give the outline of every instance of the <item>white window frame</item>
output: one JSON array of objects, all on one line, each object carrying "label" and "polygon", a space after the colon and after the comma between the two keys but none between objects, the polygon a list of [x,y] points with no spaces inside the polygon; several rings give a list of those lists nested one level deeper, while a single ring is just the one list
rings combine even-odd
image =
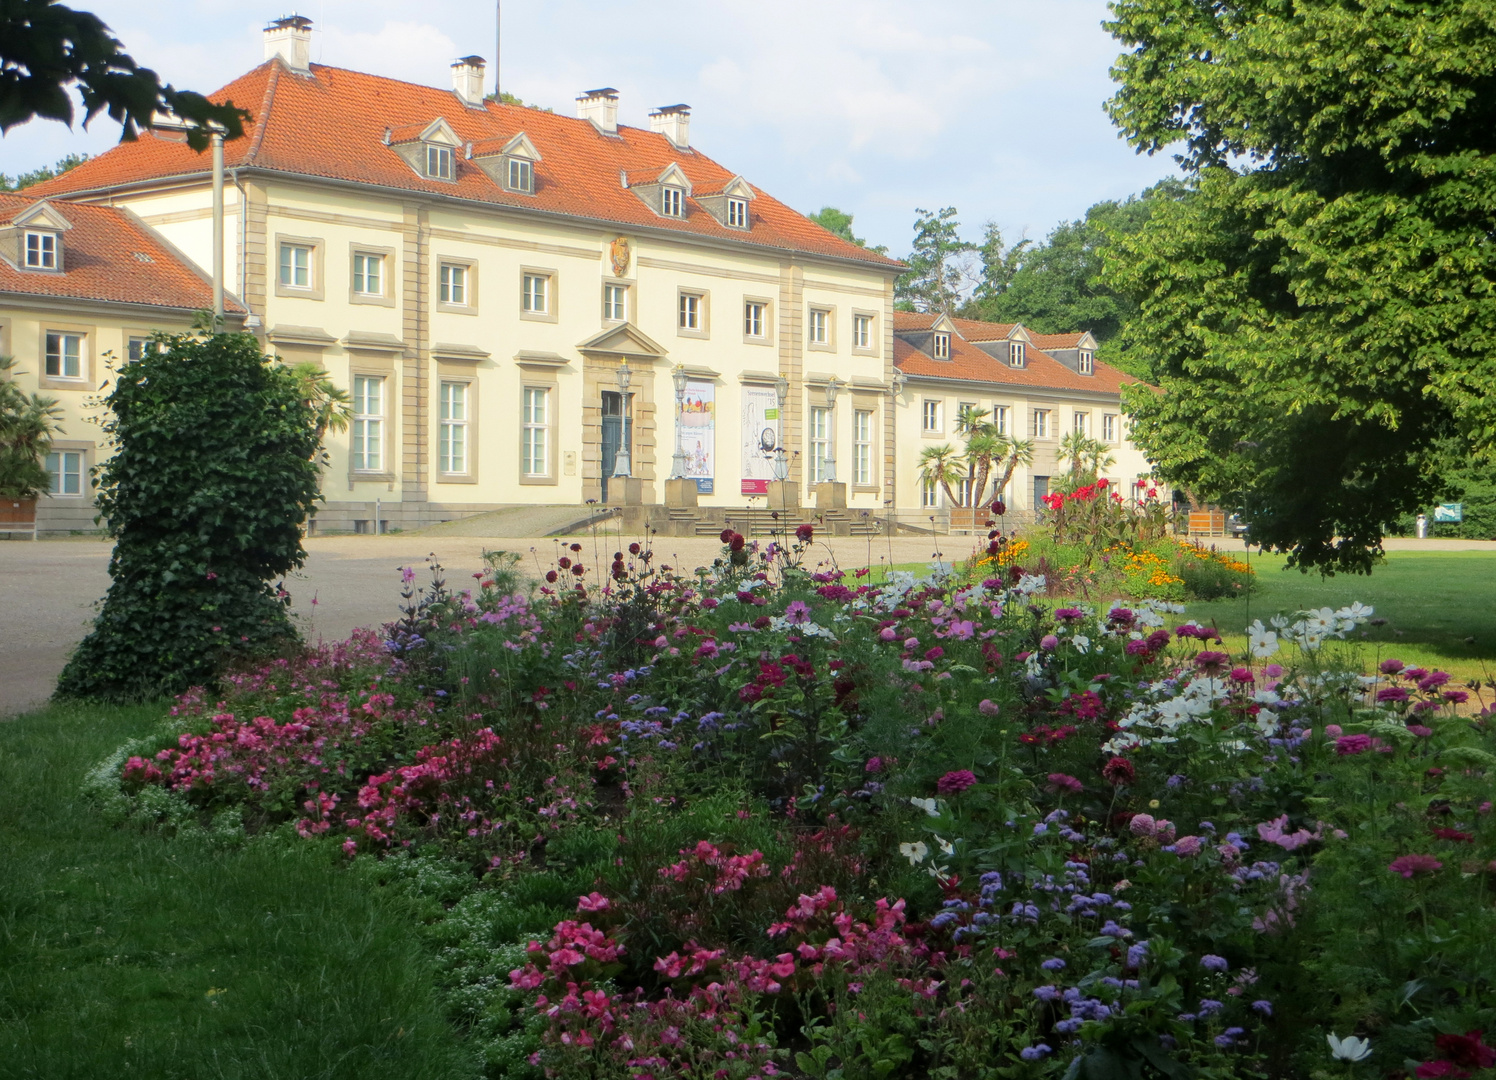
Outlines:
[{"label": "white window frame", "polygon": [[1116,435],[1117,429],[1117,414],[1104,413],[1102,417],[1102,440],[1108,443],[1113,443],[1117,441]]},{"label": "white window frame", "polygon": [[625,284],[609,282],[605,282],[603,288],[603,320],[610,322],[626,322],[628,318],[628,306],[630,287]]},{"label": "white window frame", "polygon": [[933,335],[932,346],[932,355],[934,359],[944,360],[949,359],[951,354],[950,345],[950,334],[946,332],[937,332]]},{"label": "white window frame", "polygon": [[703,330],[703,314],[704,298],[701,293],[682,290],[678,295],[677,324],[680,330],[698,332]]},{"label": "white window frame", "polygon": [[873,331],[873,316],[864,314],[854,314],[852,322],[852,348],[862,350],[868,350],[872,349]]},{"label": "white window frame", "polygon": [[768,306],[766,302],[753,300],[746,300],[744,306],[744,333],[746,337],[760,339],[767,337],[767,316]]},{"label": "white window frame", "polygon": [[993,421],[998,435],[1006,436],[1009,434],[1010,416],[1010,408],[1006,405],[994,404],[993,409]]},{"label": "white window frame", "polygon": [[426,168],[425,173],[426,177],[448,180],[454,179],[455,173],[455,157],[452,148],[433,144],[426,144]]},{"label": "white window frame", "polygon": [[943,430],[943,402],[938,399],[923,399],[922,414],[922,431],[927,434],[940,434]]},{"label": "white window frame", "polygon": [[508,161],[508,167],[506,171],[508,189],[520,193],[531,194],[534,190],[534,172],[533,163],[527,159],[511,157]]},{"label": "white window frame", "polygon": [[532,271],[522,273],[522,311],[528,314],[545,315],[551,314],[551,275]]},{"label": "white window frame", "polygon": [[1024,343],[1020,341],[1013,341],[1009,343],[1009,362],[1011,367],[1018,368],[1026,367],[1026,352]]},{"label": "white window frame", "polygon": [[1072,416],[1072,430],[1076,433],[1083,435],[1087,435],[1089,430],[1090,415],[1088,411],[1080,410],[1074,410]]},{"label": "white window frame", "polygon": [[855,486],[866,487],[872,486],[873,411],[866,409],[853,409],[853,482]]},{"label": "white window frame", "polygon": [[470,267],[466,264],[442,261],[439,265],[439,286],[438,295],[439,303],[455,307],[471,307],[469,300],[470,293],[469,286]]},{"label": "white window frame", "polygon": [[921,482],[921,509],[934,509],[939,507],[940,490],[937,481],[932,477],[926,477]]},{"label": "white window frame", "polygon": [[[46,330],[44,334],[44,377],[50,380],[60,380],[81,381],[85,379],[86,355],[86,335],[78,332],[55,330]],[[76,344],[70,353],[66,345],[70,340]],[[68,362],[71,358],[75,370],[68,372]],[[55,357],[57,370],[51,370]],[[54,340],[58,344],[54,350]]]},{"label": "white window frame", "polygon": [[829,472],[827,468],[827,458],[832,449],[834,436],[834,416],[832,408],[825,406],[811,406],[808,431],[811,454],[811,483],[820,483],[829,481]]},{"label": "white window frame", "polygon": [[350,469],[357,473],[384,473],[385,391],[386,376],[355,373],[352,380],[352,419],[350,449]]},{"label": "white window frame", "polygon": [[27,231],[25,235],[24,266],[29,269],[55,270],[59,268],[59,251],[60,247],[58,234],[50,231]]},{"label": "white window frame", "polygon": [[677,186],[664,184],[661,188],[661,212],[662,216],[683,217],[684,201],[684,190]]},{"label": "white window frame", "polygon": [[830,346],[830,320],[831,314],[829,309],[811,307],[809,311],[809,316],[807,324],[807,341],[809,345]]},{"label": "white window frame", "polygon": [[[83,451],[59,448],[51,451],[46,457],[45,466],[49,476],[48,496],[67,498],[82,497],[86,494],[84,478],[85,468]],[[71,457],[74,468],[68,469],[68,461]],[[69,480],[73,483],[72,490],[68,490]],[[54,468],[54,458],[57,464]]]},{"label": "white window frame", "polygon": [[1052,410],[1035,408],[1032,412],[1032,429],[1034,438],[1049,438],[1050,416]]},{"label": "white window frame", "polygon": [[1088,350],[1080,350],[1078,354],[1078,370],[1081,375],[1090,375],[1094,374],[1094,355],[1092,351]]},{"label": "white window frame", "polygon": [[315,289],[315,245],[297,242],[284,241],[279,244],[277,281],[282,288],[288,289],[303,290],[309,293]]},{"label": "white window frame", "polygon": [[129,336],[127,340],[126,350],[127,360],[134,361],[143,359],[152,345],[152,341],[149,337],[135,336]]},{"label": "white window frame", "polygon": [[352,263],[352,292],[360,297],[383,297],[387,276],[384,269],[385,258],[384,254],[354,251]]},{"label": "white window frame", "polygon": [[470,385],[468,381],[443,380],[439,388],[439,406],[438,471],[448,475],[466,475],[469,471],[469,455],[471,422],[470,399]]},{"label": "white window frame", "polygon": [[738,198],[728,198],[727,203],[727,223],[729,227],[742,228],[746,229],[748,225],[748,205],[747,200]]},{"label": "white window frame", "polygon": [[522,390],[522,417],[521,435],[522,443],[520,468],[522,477],[530,479],[549,478],[551,474],[551,417],[550,396],[553,388],[545,386],[524,386]]}]

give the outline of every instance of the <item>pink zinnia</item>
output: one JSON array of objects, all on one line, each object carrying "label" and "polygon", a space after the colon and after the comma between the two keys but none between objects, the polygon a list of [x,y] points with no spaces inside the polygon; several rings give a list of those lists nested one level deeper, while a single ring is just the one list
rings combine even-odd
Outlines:
[{"label": "pink zinnia", "polygon": [[1415,854],[1401,856],[1393,860],[1389,865],[1389,870],[1409,879],[1420,873],[1431,873],[1441,869],[1443,864],[1432,856]]},{"label": "pink zinnia", "polygon": [[1379,690],[1376,696],[1376,700],[1380,702],[1402,702],[1407,700],[1409,696],[1408,691],[1404,688],[1396,686],[1390,686]]},{"label": "pink zinnia", "polygon": [[1047,778],[1052,791],[1066,791],[1077,793],[1083,791],[1083,783],[1076,778],[1067,774],[1059,773],[1050,773]]},{"label": "pink zinnia", "polygon": [[1335,742],[1335,752],[1341,756],[1347,756],[1360,754],[1372,748],[1373,740],[1371,736],[1363,734],[1356,734],[1339,737]]},{"label": "pink zinnia", "polygon": [[976,784],[976,778],[970,770],[956,770],[946,774],[937,781],[936,788],[938,793],[944,795],[956,794]]}]

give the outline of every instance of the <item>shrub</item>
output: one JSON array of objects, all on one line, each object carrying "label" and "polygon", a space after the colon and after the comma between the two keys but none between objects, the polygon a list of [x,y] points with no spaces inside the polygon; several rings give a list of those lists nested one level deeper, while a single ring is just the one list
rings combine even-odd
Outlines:
[{"label": "shrub", "polygon": [[179,692],[195,684],[212,684],[227,665],[298,640],[286,610],[288,594],[270,581],[302,565],[301,527],[318,498],[315,417],[289,372],[264,358],[254,337],[246,334],[166,335],[121,369],[106,402],[111,414],[103,427],[114,444],[114,454],[99,470],[99,506],[116,547],[109,567],[112,583],[90,635],[80,644],[59,679],[59,696],[132,700]]}]

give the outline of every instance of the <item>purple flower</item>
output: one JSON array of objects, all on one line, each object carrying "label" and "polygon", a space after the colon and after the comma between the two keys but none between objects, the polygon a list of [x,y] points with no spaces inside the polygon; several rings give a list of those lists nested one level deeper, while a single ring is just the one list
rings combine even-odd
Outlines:
[{"label": "purple flower", "polygon": [[1373,740],[1371,736],[1363,734],[1356,734],[1339,737],[1336,741],[1335,746],[1336,754],[1342,756],[1358,755],[1372,748]]},{"label": "purple flower", "polygon": [[793,625],[798,625],[806,623],[810,620],[810,610],[804,602],[799,600],[794,600],[787,605],[784,617],[787,622]]},{"label": "purple flower", "polygon": [[1079,608],[1071,607],[1065,607],[1055,610],[1054,615],[1057,620],[1064,621],[1078,620],[1082,618],[1084,614]]},{"label": "purple flower", "polygon": [[1061,999],[1061,994],[1055,986],[1051,985],[1036,987],[1033,992],[1035,997],[1042,1001],[1055,1001]]},{"label": "purple flower", "polygon": [[1040,966],[1045,970],[1050,971],[1058,971],[1066,968],[1066,962],[1060,958],[1051,958],[1042,962]]},{"label": "purple flower", "polygon": [[1409,879],[1420,873],[1431,873],[1441,869],[1443,864],[1432,856],[1426,855],[1413,854],[1399,857],[1393,860],[1387,869]]},{"label": "purple flower", "polygon": [[1396,686],[1390,686],[1379,690],[1375,699],[1380,702],[1403,702],[1408,700],[1409,694],[1405,688]]},{"label": "purple flower", "polygon": [[1199,1015],[1208,1017],[1215,1014],[1223,1010],[1224,1006],[1222,1002],[1209,999],[1201,999],[1199,1006]]},{"label": "purple flower", "polygon": [[1058,646],[1059,640],[1054,634],[1044,635],[1039,645],[1043,651],[1054,651]]},{"label": "purple flower", "polygon": [[1256,1011],[1265,1016],[1271,1016],[1273,1012],[1271,1001],[1266,1000],[1257,1000],[1252,1003],[1251,1008]]},{"label": "purple flower", "polygon": [[1200,963],[1202,967],[1209,971],[1216,972],[1224,972],[1228,970],[1229,966],[1228,961],[1224,958],[1220,956],[1212,954],[1207,954],[1201,957]]},{"label": "purple flower", "polygon": [[1052,1052],[1052,1048],[1046,1044],[1041,1043],[1033,1046],[1027,1047],[1020,1051],[1020,1057],[1026,1061],[1036,1061],[1041,1059],[1046,1055]]}]

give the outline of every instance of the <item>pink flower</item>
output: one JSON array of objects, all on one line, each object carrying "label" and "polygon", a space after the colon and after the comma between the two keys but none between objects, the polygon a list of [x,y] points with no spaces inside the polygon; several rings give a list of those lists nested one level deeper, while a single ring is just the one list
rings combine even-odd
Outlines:
[{"label": "pink flower", "polygon": [[810,621],[810,610],[804,602],[799,600],[794,600],[787,605],[784,618],[787,622],[793,625],[800,625]]},{"label": "pink flower", "polygon": [[1401,856],[1393,860],[1387,869],[1409,879],[1420,873],[1432,873],[1442,868],[1443,864],[1432,856],[1415,854]]},{"label": "pink flower", "polygon": [[1343,730],[1340,725],[1334,724],[1328,724],[1324,729],[1327,737],[1334,738],[1341,737]]},{"label": "pink flower", "polygon": [[1368,750],[1372,749],[1374,741],[1371,736],[1363,734],[1355,734],[1337,738],[1335,745],[1335,751],[1337,755],[1344,756],[1358,755]]},{"label": "pink flower", "polygon": [[1174,846],[1177,854],[1182,857],[1192,857],[1198,854],[1202,845],[1201,837],[1190,835],[1177,839]]},{"label": "pink flower", "polygon": [[1076,793],[1083,791],[1083,783],[1074,777],[1063,773],[1050,773],[1047,778],[1050,790],[1056,792],[1065,791]]},{"label": "pink flower", "polygon": [[1381,662],[1379,666],[1379,671],[1384,674],[1393,675],[1402,670],[1406,666],[1400,659],[1390,658]]},{"label": "pink flower", "polygon": [[1058,647],[1059,641],[1057,637],[1052,634],[1048,634],[1041,639],[1040,646],[1043,651],[1053,651]]},{"label": "pink flower", "polygon": [[579,898],[577,909],[580,912],[608,911],[611,906],[609,899],[594,891],[589,894]]},{"label": "pink flower", "polygon": [[947,773],[937,781],[936,789],[939,794],[946,795],[957,794],[974,785],[977,781],[973,773],[968,770],[955,770]]},{"label": "pink flower", "polygon": [[997,703],[989,699],[983,699],[979,704],[978,708],[981,713],[988,716],[998,716],[1000,709]]},{"label": "pink flower", "polygon": [[1155,820],[1151,814],[1140,813],[1133,816],[1129,824],[1129,829],[1134,835],[1143,836],[1151,836],[1155,828]]}]

